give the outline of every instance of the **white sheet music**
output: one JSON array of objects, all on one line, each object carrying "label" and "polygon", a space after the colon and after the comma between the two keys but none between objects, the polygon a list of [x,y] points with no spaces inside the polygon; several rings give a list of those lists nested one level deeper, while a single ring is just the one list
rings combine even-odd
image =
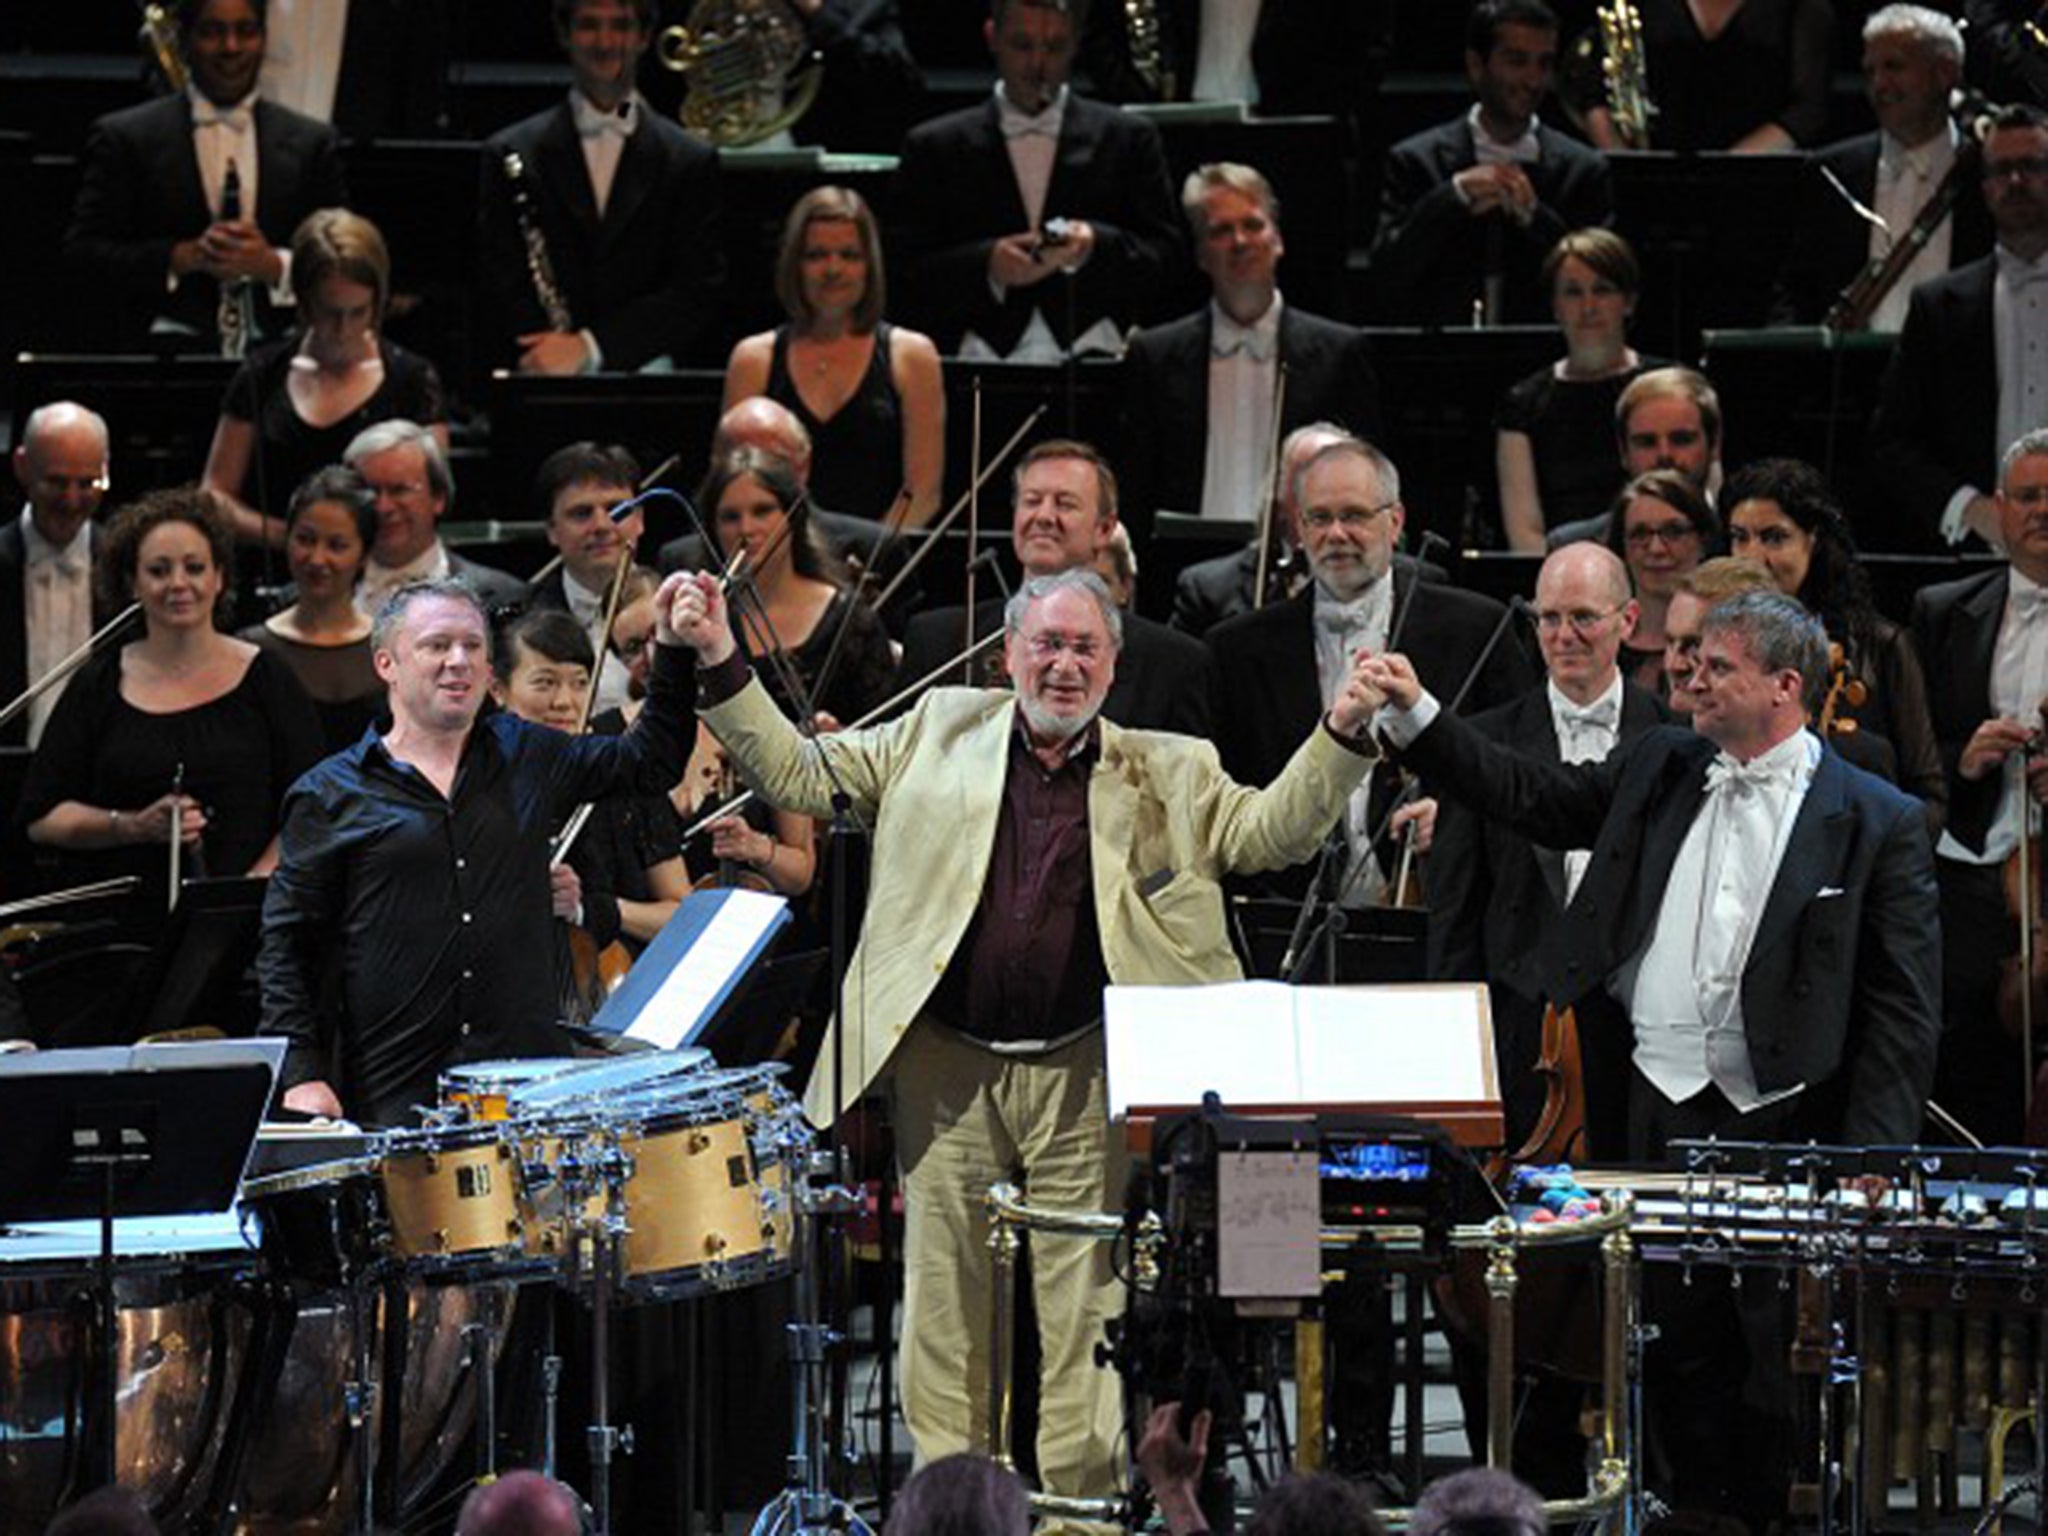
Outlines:
[{"label": "white sheet music", "polygon": [[666,1050],[674,1050],[710,1008],[776,922],[788,902],[778,895],[735,889],[724,892],[722,903],[689,949],[687,962],[673,968],[624,1034]]},{"label": "white sheet music", "polygon": [[1218,1155],[1218,1294],[1225,1297],[1303,1297],[1321,1295],[1319,1153],[1314,1145],[1294,1150],[1224,1149]]},{"label": "white sheet music", "polygon": [[1271,980],[1184,987],[1109,987],[1105,994],[1105,1046],[1111,1116],[1124,1119],[1132,1107],[1197,1106],[1205,1092],[1215,1091],[1229,1105],[1476,1103],[1493,1099],[1491,1031],[1484,986],[1470,983],[1385,986],[1293,987]]}]

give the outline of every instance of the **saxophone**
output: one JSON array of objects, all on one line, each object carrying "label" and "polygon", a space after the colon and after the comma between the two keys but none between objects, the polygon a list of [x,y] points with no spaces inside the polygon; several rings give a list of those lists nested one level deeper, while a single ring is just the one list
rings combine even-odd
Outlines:
[{"label": "saxophone", "polygon": [[150,66],[170,93],[181,93],[187,88],[189,76],[179,42],[177,22],[170,6],[152,1],[140,5],[140,25],[136,39]]},{"label": "saxophone", "polygon": [[554,270],[545,235],[540,226],[527,186],[527,173],[522,156],[515,151],[508,151],[503,155],[502,168],[509,184],[515,215],[523,243],[529,276],[550,330],[570,334],[577,329]]},{"label": "saxophone", "polygon": [[685,24],[668,27],[659,35],[657,53],[665,67],[686,77],[687,93],[679,116],[684,128],[716,146],[736,148],[762,142],[794,124],[809,109],[822,83],[823,70],[810,48],[804,22],[786,0],[696,0]]},{"label": "saxophone", "polygon": [[1623,148],[1641,150],[1650,148],[1650,121],[1657,111],[1649,94],[1642,40],[1640,11],[1632,0],[1614,0],[1597,8],[1596,15],[1603,51],[1602,71],[1606,82],[1609,110],[1615,131]]}]

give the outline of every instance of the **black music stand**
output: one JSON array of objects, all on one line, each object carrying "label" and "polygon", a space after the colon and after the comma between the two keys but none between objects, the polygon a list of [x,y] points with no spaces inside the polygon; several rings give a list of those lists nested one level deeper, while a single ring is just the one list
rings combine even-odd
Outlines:
[{"label": "black music stand", "polygon": [[[108,1006],[92,1012],[61,1044],[72,1047],[123,1044],[200,1025],[253,1025],[253,1018],[234,1019],[234,994],[257,953],[266,880],[257,877],[223,877],[185,881],[176,907],[130,979]],[[222,1028],[225,1034],[249,1033],[248,1028]]]},{"label": "black music stand", "polygon": [[87,1395],[80,1493],[115,1481],[118,1404],[114,1218],[220,1213],[232,1205],[284,1056],[284,1041],[163,1045],[0,1057],[0,1123],[8,1127],[9,1156],[0,1166],[0,1221],[98,1219],[101,1243],[92,1291],[91,1389]]}]

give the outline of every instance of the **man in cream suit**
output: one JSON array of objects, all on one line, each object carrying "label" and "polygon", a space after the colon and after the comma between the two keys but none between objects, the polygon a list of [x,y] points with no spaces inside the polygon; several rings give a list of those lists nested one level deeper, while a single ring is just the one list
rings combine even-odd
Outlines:
[{"label": "man in cream suit", "polygon": [[[682,633],[699,651],[706,719],[748,781],[779,807],[828,815],[836,787],[873,831],[873,872],[863,936],[851,960],[839,1016],[846,1076],[836,1102],[828,1065],[813,1074],[806,1106],[825,1123],[888,1073],[893,1085],[907,1212],[903,1377],[906,1418],[923,1461],[977,1445],[986,1431],[988,1263],[983,1199],[991,1182],[1021,1176],[1034,1200],[1055,1208],[1101,1210],[1115,1197],[1119,1156],[1107,1115],[1100,1020],[1104,984],[1196,984],[1237,978],[1218,880],[1225,872],[1280,867],[1308,858],[1332,825],[1368,765],[1353,739],[1368,717],[1363,690],[1346,690],[1271,786],[1253,791],[1229,780],[1208,742],[1164,732],[1126,731],[1098,716],[1116,667],[1121,620],[1098,576],[1073,570],[1028,580],[1005,614],[1009,690],[940,688],[888,725],[804,741],[737,661],[715,578],[705,577],[681,601]],[[1091,1360],[1103,1321],[1120,1305],[1103,1244],[1033,1236],[1033,1272],[1044,1359],[1038,1461],[1046,1490],[1069,1496],[1103,1495],[1116,1483],[1121,1422],[1116,1378]]]}]

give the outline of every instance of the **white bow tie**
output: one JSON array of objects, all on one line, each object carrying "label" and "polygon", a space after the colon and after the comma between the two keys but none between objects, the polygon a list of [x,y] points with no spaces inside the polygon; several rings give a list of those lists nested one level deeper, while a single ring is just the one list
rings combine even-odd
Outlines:
[{"label": "white bow tie", "polygon": [[193,109],[193,124],[195,128],[223,127],[237,134],[245,133],[251,128],[253,120],[252,111],[249,107],[243,106],[223,109],[208,103],[195,105]]},{"label": "white bow tie", "polygon": [[2011,614],[2022,623],[2032,623],[2048,613],[2048,588],[2036,586],[2021,587],[2015,586],[2009,590],[2008,603]]},{"label": "white bow tie", "polygon": [[2048,281],[2048,262],[2029,263],[2013,255],[2001,247],[1997,254],[1997,266],[1999,275],[2007,285],[2008,289],[2015,292]]},{"label": "white bow tie", "polygon": [[29,563],[31,575],[39,582],[47,585],[59,578],[74,580],[86,574],[87,567],[84,561],[68,554],[47,556],[40,559],[32,559]]},{"label": "white bow tie", "polygon": [[1361,598],[1350,603],[1319,606],[1316,612],[1316,621],[1321,628],[1334,634],[1347,635],[1366,628],[1369,621],[1369,598]]},{"label": "white bow tie", "polygon": [[1276,351],[1275,338],[1252,329],[1234,326],[1225,329],[1219,326],[1212,332],[1212,357],[1225,358],[1241,354],[1261,363],[1271,360]]},{"label": "white bow tie", "polygon": [[1786,765],[1765,763],[1761,758],[1740,764],[1726,753],[1720,753],[1708,766],[1705,788],[1711,795],[1726,788],[1740,792],[1759,791],[1790,782],[1790,770]]},{"label": "white bow tie", "polygon": [[1017,139],[1037,136],[1054,139],[1058,137],[1057,107],[1049,107],[1035,116],[1029,116],[1006,107],[1000,112],[1000,130],[1006,139]]},{"label": "white bow tie", "polygon": [[1588,706],[1561,704],[1556,707],[1559,724],[1570,730],[1593,728],[1612,730],[1617,726],[1619,709],[1618,700],[1604,698]]},{"label": "white bow tie", "polygon": [[622,139],[629,138],[637,126],[637,103],[630,99],[611,111],[600,109],[579,94],[571,105],[578,133],[585,138],[596,138],[608,133],[616,135]]}]

